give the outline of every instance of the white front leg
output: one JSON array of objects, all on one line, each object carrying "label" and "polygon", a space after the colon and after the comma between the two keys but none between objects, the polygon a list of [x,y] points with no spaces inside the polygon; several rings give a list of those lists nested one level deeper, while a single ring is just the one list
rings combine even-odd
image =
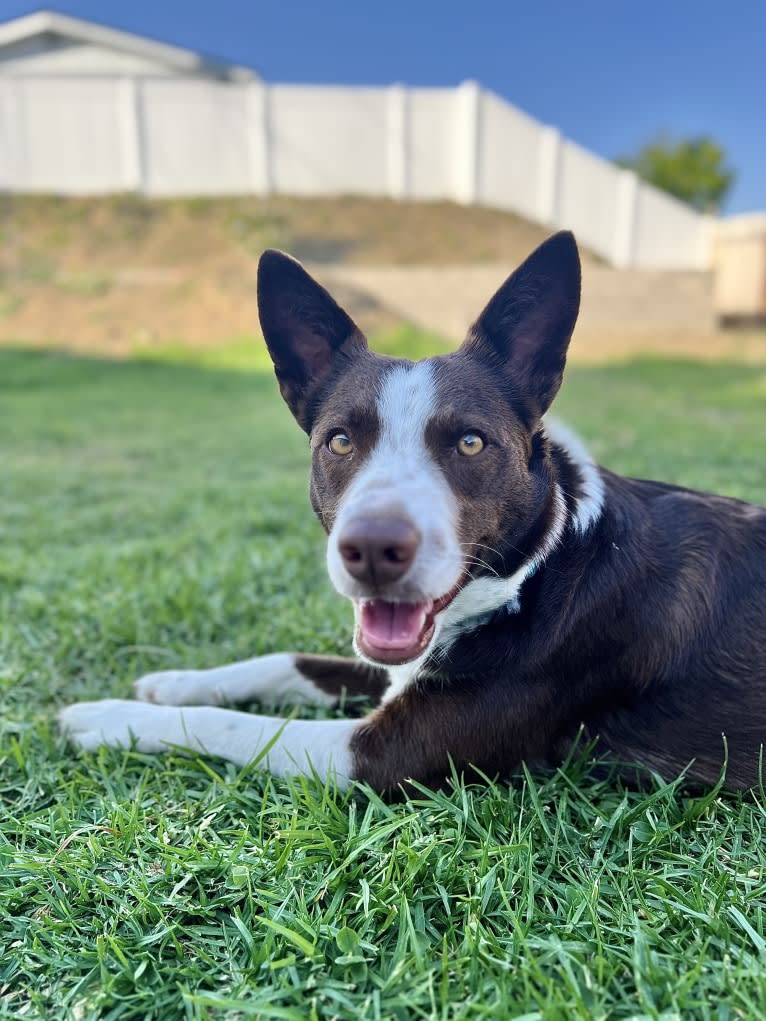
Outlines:
[{"label": "white front leg", "polygon": [[259,764],[276,776],[311,775],[312,768],[322,780],[333,774],[341,788],[347,787],[353,774],[350,741],[361,720],[302,721],[282,719],[206,706],[177,708],[124,700],[111,699],[92,702],[76,703],[59,713],[59,723],[71,740],[85,750],[93,751],[101,745],[130,748],[133,744],[140,752],[157,753],[177,748],[221,758],[243,766],[259,758]]},{"label": "white front leg", "polygon": [[275,653],[206,670],[172,670],[153,673],[140,678],[135,684],[136,695],[140,700],[161,705],[217,705],[257,701],[267,704],[298,704],[331,706],[338,702],[338,697],[324,692],[304,677],[295,667],[295,655],[288,653]]}]

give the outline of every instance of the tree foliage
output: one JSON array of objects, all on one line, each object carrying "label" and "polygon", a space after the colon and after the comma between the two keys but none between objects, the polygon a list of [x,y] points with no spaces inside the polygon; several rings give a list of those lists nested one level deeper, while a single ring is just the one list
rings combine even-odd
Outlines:
[{"label": "tree foliage", "polygon": [[634,170],[640,178],[690,204],[701,211],[714,212],[720,208],[735,179],[735,171],[726,164],[726,154],[724,148],[706,135],[693,138],[677,140],[661,137],[643,146],[635,156],[617,161],[621,166]]}]

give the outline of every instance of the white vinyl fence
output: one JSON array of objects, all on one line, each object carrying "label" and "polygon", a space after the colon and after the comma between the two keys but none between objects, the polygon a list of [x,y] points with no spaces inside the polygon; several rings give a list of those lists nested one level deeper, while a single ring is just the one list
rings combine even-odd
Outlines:
[{"label": "white vinyl fence", "polygon": [[572,228],[582,243],[614,265],[625,267],[692,269],[709,267],[711,220],[571,142],[472,81],[455,88],[377,88],[271,85],[260,82],[213,82],[194,78],[1,76],[0,81],[0,191],[86,194],[133,191],[153,196],[252,194],[330,195],[351,194],[432,200],[449,199],[509,210],[552,228]]}]

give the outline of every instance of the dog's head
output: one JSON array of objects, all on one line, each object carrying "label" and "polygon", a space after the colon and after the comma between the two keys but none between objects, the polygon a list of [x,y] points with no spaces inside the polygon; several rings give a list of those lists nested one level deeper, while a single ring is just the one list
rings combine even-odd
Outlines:
[{"label": "dog's head", "polygon": [[355,602],[357,652],[372,662],[391,665],[420,660],[434,648],[441,632],[455,622],[492,607],[499,591],[546,553],[561,528],[561,496],[552,481],[549,448],[540,421],[558,391],[579,306],[580,263],[573,235],[562,231],[545,242],[500,287],[455,353],[415,362],[372,354],[355,323],[294,259],[275,251],[264,252],[259,265],[258,298],[260,319],[282,394],[296,419],[311,438],[312,459],[311,502],[329,537],[327,558],[330,577],[338,591]]}]

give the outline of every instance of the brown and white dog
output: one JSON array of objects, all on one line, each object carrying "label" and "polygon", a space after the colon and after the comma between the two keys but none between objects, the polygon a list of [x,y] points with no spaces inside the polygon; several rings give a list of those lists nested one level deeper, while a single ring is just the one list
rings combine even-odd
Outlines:
[{"label": "brown and white dog", "polygon": [[[261,322],[283,397],[312,442],[311,504],[328,534],[327,566],[333,583],[355,608],[357,660],[279,653],[210,670],[154,673],[137,682],[138,701],[110,700],[72,705],[61,713],[62,727],[81,748],[131,744],[151,753],[176,745],[244,764],[259,758],[274,774],[334,773],[341,785],[357,778],[385,791],[413,778],[427,785],[441,785],[453,766],[469,775],[507,775],[522,763],[556,763],[565,755],[580,727],[601,753],[672,777],[685,769],[692,784],[714,784],[727,758],[726,783],[738,789],[756,784],[766,728],[766,509],[656,482],[622,478],[594,465],[576,439],[545,424],[543,417],[559,388],[580,298],[580,262],[572,234],[560,232],[535,251],[490,300],[458,352],[414,363],[373,354],[352,320],[296,261],[279,252],[266,252],[260,261],[258,287]],[[365,694],[380,704],[363,720],[287,721],[218,707],[244,701],[333,704],[344,691]]]}]

